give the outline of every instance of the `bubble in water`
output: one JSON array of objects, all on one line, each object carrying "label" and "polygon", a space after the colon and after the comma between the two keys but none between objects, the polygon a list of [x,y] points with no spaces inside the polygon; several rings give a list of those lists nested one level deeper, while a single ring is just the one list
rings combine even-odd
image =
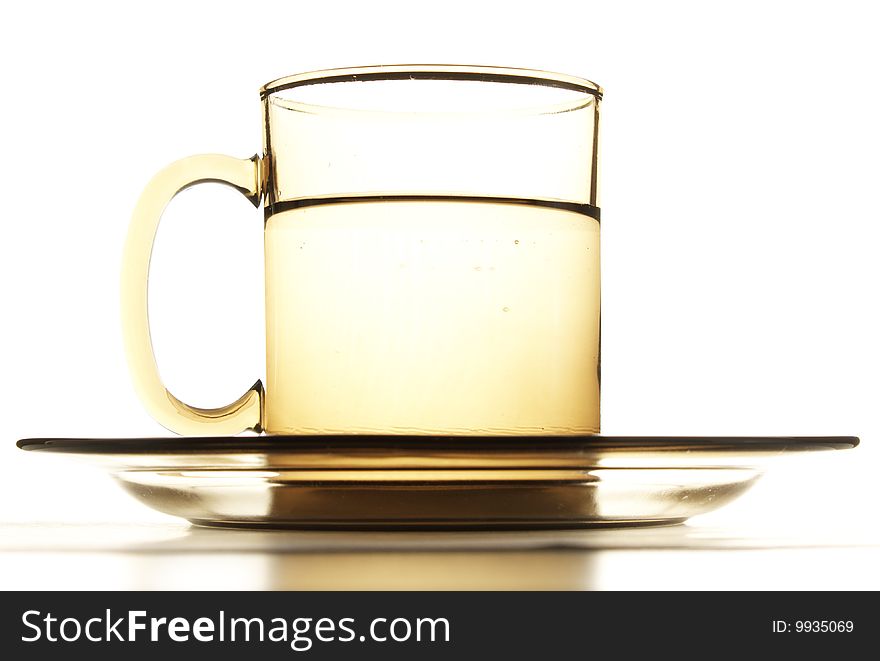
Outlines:
[{"label": "bubble in water", "polygon": [[509,312],[510,310],[510,308],[506,306],[504,307],[503,308],[503,312]]}]

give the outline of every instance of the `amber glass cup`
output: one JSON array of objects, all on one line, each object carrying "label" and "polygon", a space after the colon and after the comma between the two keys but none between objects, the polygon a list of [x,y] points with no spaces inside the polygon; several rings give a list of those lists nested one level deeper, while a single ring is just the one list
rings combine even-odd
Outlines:
[{"label": "amber glass cup", "polygon": [[[275,434],[512,435],[573,435],[599,432],[600,273],[599,268],[598,125],[601,88],[587,80],[539,71],[489,67],[412,65],[342,69],[288,76],[262,87],[264,152],[249,159],[203,154],[178,161],[153,177],[136,206],[125,249],[122,304],[127,355],[137,390],[152,415],[166,427],[181,434],[226,435],[249,429]],[[217,409],[194,408],[177,399],[162,385],[152,351],[147,312],[147,283],[152,243],[164,206],[182,189],[205,181],[227,183],[264,208],[267,383],[258,380],[237,402]]]}]

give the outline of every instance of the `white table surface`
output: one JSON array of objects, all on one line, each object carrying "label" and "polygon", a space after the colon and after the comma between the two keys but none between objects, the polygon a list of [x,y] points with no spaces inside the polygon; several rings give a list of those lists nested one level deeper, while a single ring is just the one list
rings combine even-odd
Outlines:
[{"label": "white table surface", "polygon": [[849,530],[844,534],[815,530],[709,528],[693,524],[658,528],[566,531],[424,533],[213,530],[192,527],[182,521],[139,525],[26,523],[0,524],[0,587],[5,590],[84,589],[226,589],[230,590],[295,589],[684,589],[705,590],[770,589],[880,589],[880,536],[874,530]]}]

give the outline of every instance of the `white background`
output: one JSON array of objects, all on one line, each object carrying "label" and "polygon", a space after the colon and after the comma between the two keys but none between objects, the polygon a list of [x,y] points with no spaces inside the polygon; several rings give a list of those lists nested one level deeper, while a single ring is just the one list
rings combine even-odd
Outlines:
[{"label": "white background", "polygon": [[[853,452],[780,466],[742,500],[704,519],[707,524],[779,526],[787,522],[851,531],[876,515],[878,356],[878,180],[880,157],[877,20],[868,3],[717,3],[449,2],[428,5],[414,2],[154,2],[135,7],[128,3],[13,3],[0,24],[0,183],[0,352],[3,435],[0,444],[0,521],[158,521],[164,518],[132,501],[99,472],[66,459],[25,454],[13,447],[18,437],[165,435],[134,397],[122,352],[118,307],[121,249],[133,204],[150,175],[169,161],[192,153],[219,152],[245,157],[260,150],[259,85],[284,74],[340,66],[412,62],[486,64],[547,69],[591,78],[603,85],[603,431],[608,434],[861,435],[862,447]],[[263,371],[261,216],[229,188],[206,186],[183,193],[166,212],[154,252],[151,299],[154,340],[163,376],[174,393],[196,405],[222,405],[240,395]]]}]

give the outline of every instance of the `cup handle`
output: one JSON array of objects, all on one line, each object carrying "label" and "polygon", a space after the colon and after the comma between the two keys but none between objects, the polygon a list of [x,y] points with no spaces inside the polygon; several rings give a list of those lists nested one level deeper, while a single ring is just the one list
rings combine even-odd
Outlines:
[{"label": "cup handle", "polygon": [[137,203],[131,220],[125,245],[122,275],[121,303],[123,334],[127,359],[137,393],[152,416],[165,427],[179,434],[198,435],[226,435],[248,430],[262,431],[263,386],[260,379],[234,403],[215,409],[195,408],[179,400],[165,388],[160,378],[152,346],[148,316],[148,278],[152,247],[161,216],[166,206],[177,193],[193,185],[206,182],[222,183],[237,189],[258,208],[262,190],[261,159],[257,156],[247,159],[239,159],[228,156],[210,154],[189,157],[175,162],[156,174],[147,185]]}]

